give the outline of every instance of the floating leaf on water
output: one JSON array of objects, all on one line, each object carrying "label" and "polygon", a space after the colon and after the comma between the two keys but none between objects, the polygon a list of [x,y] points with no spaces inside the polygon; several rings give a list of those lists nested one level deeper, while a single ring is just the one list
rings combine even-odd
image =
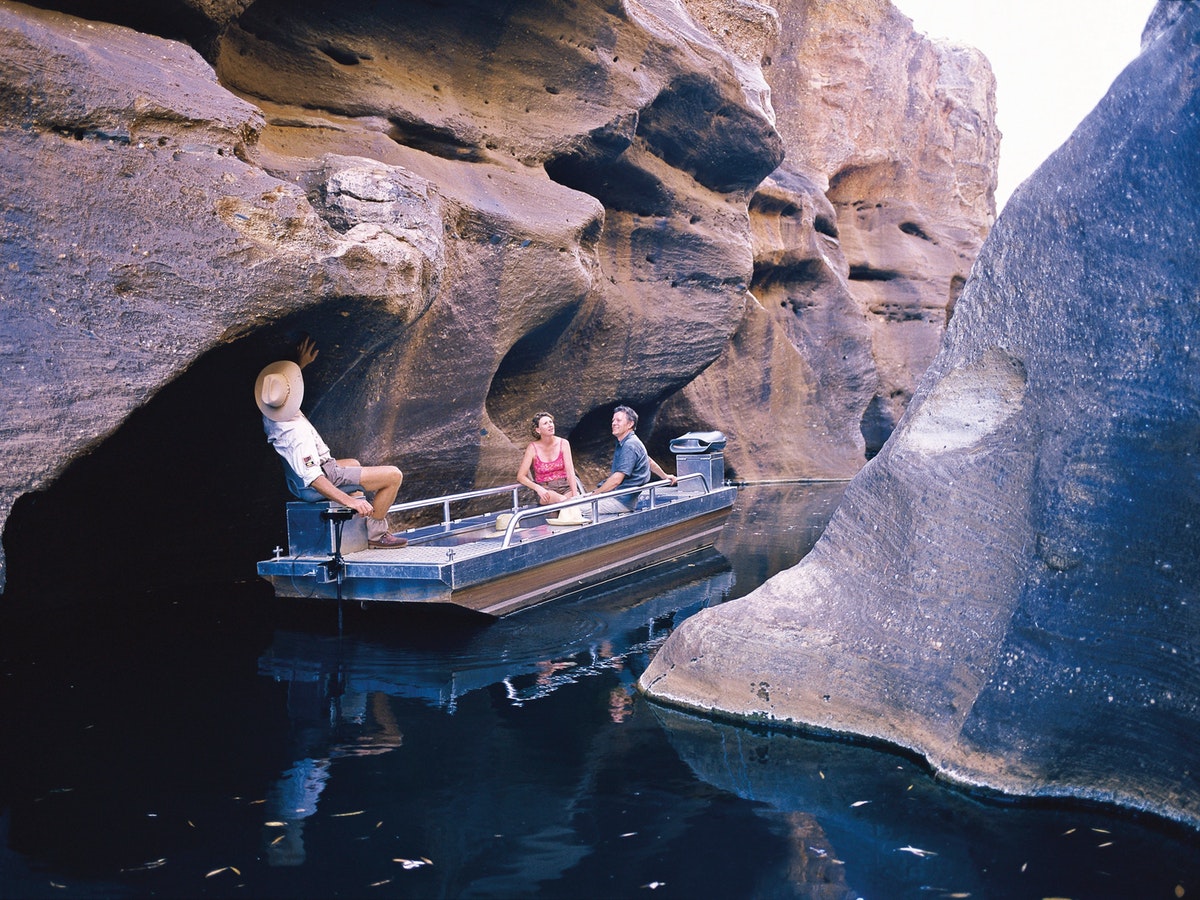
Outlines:
[{"label": "floating leaf on water", "polygon": [[1098,848],[1104,848],[1112,846],[1114,842],[1108,841],[1098,845]]},{"label": "floating leaf on water", "polygon": [[396,858],[391,861],[399,863],[407,870],[419,868],[426,865],[432,865],[432,862],[428,858],[422,857],[418,859]]},{"label": "floating leaf on water", "polygon": [[288,823],[280,821],[269,821],[263,824],[266,827],[286,827]]},{"label": "floating leaf on water", "polygon": [[156,860],[150,861],[138,866],[127,868],[123,868],[119,871],[125,872],[144,871],[157,868],[165,865],[167,861],[166,858],[161,858]]},{"label": "floating leaf on water", "polygon": [[[66,889],[68,885],[56,883],[51,880],[50,885],[51,887],[59,889]],[[1177,896],[1182,896],[1181,894],[1177,894]],[[1179,890],[1177,887],[1177,891]]]},{"label": "floating leaf on water", "polygon": [[270,846],[274,846],[285,839],[286,835],[281,834],[271,841]]},{"label": "floating leaf on water", "polygon": [[926,850],[908,845],[897,849],[897,852],[907,852],[921,858],[936,856],[936,852]]},{"label": "floating leaf on water", "polygon": [[1110,834],[1111,831],[1101,828],[1093,827],[1090,829],[1094,832],[1104,834]]},{"label": "floating leaf on water", "polygon": [[866,800],[862,800],[854,802],[849,805],[853,808],[860,807],[864,805],[868,804],[872,801]]},{"label": "floating leaf on water", "polygon": [[1065,836],[1065,835],[1069,835],[1075,832],[1076,828],[1072,827],[1062,834]]},{"label": "floating leaf on water", "polygon": [[825,775],[824,772],[819,770],[818,773],[819,777],[823,780],[825,779]]},{"label": "floating leaf on water", "polygon": [[1020,870],[1023,874],[1026,870],[1029,863],[1026,862],[1021,865]]},{"label": "floating leaf on water", "polygon": [[640,887],[647,888],[651,890],[655,890],[661,887],[665,886],[665,882],[653,881]]},{"label": "floating leaf on water", "polygon": [[346,817],[355,816],[363,814],[364,810],[357,810],[359,811],[348,812],[342,813],[332,814],[332,817]]},{"label": "floating leaf on water", "polygon": [[222,868],[215,869],[207,873],[204,877],[206,878],[210,878],[223,872],[227,871],[229,867],[220,867]]},{"label": "floating leaf on water", "polygon": [[1174,889],[1174,894],[1176,898],[1182,898],[1185,894],[1185,889],[1181,884],[1177,884]]},{"label": "floating leaf on water", "polygon": [[191,820],[187,820],[187,825],[190,827],[194,828],[196,827],[192,821]]},{"label": "floating leaf on water", "polygon": [[266,799],[260,799],[258,800],[250,801],[250,805],[260,805],[266,803]]},{"label": "floating leaf on water", "polygon": [[635,836],[638,834],[635,830],[634,832],[630,832],[624,833],[619,836],[622,838],[627,838]]},{"label": "floating leaf on water", "polygon": [[368,885],[371,887],[377,887],[385,885],[391,882],[391,879],[387,879],[375,882]]}]

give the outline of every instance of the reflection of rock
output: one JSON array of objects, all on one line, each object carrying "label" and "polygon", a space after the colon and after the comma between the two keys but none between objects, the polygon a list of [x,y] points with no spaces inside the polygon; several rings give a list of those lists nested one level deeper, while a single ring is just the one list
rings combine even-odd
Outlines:
[{"label": "reflection of rock", "polygon": [[1200,686],[1190,650],[1200,641],[1196,604],[1200,575],[1199,368],[1195,365],[1200,257],[1193,235],[1200,202],[1200,103],[1193,77],[1200,63],[1200,6],[1161,3],[1142,52],[1070,140],[1015,194],[978,260],[944,345],[893,440],[852,482],[821,541],[804,562],[741,601],[700,613],[670,638],[641,681],[654,695],[682,704],[869,735],[920,751],[948,777],[1022,794],[1076,796],[1111,801],[1200,825],[1199,751],[1192,737],[1200,720]]},{"label": "reflection of rock", "polygon": [[[938,822],[947,823],[935,845],[943,848],[968,830],[962,814],[970,804],[938,789],[911,764],[863,747],[807,740],[785,734],[753,732],[738,726],[709,721],[666,709],[656,711],[676,752],[702,782],[761,805],[758,815],[781,822],[788,837],[789,865],[787,889],[772,895],[830,900],[871,895],[866,885],[849,882],[845,860],[863,861],[918,840],[925,841],[939,831]],[[907,895],[902,861],[891,864],[888,895]],[[922,833],[916,834],[909,818],[915,805],[939,813],[923,818]],[[949,881],[959,888],[979,878],[964,866],[965,881]],[[856,880],[866,875],[860,864],[854,868]]]}]

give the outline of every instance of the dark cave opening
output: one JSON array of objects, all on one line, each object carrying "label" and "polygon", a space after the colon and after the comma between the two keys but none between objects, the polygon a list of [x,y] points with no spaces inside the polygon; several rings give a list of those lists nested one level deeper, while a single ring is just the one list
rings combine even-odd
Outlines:
[{"label": "dark cave opening", "polygon": [[218,34],[217,26],[205,16],[181,3],[169,3],[158,0],[56,0],[32,0],[29,5],[43,9],[54,10],[84,19],[113,23],[146,33],[188,44],[206,57],[210,54]]},{"label": "dark cave opening", "polygon": [[263,366],[280,358],[293,358],[298,342],[310,333],[316,336],[322,355],[306,373],[318,373],[305,395],[305,410],[317,402],[321,371],[340,371],[372,330],[364,317],[342,317],[343,301],[281,322],[205,354],[129,416],[109,437],[68,465],[54,481],[17,499],[2,533],[6,562],[5,604],[70,603],[173,587],[218,586],[257,579],[255,561],[269,557],[275,545],[286,547],[285,503],[292,499],[285,486],[280,459],[266,441],[253,397],[254,380]]},{"label": "dark cave opening", "polygon": [[7,565],[6,600],[42,600],[49,597],[87,601],[94,598],[200,581],[225,584],[253,576],[255,559],[266,555],[284,536],[282,508],[286,493],[275,456],[263,438],[260,418],[252,404],[252,386],[263,355],[246,342],[209,353],[140,408],[94,450],[74,461],[46,488],[19,496],[2,533]]}]

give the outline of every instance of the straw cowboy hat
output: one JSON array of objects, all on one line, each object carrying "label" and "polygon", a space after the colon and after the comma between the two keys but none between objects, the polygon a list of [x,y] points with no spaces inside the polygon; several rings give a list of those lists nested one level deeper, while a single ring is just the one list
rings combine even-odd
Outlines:
[{"label": "straw cowboy hat", "polygon": [[547,518],[547,523],[553,525],[580,525],[585,524],[588,520],[584,518],[582,511],[579,506],[574,506],[558,510],[557,518]]},{"label": "straw cowboy hat", "polygon": [[304,383],[300,368],[296,363],[284,360],[273,363],[264,368],[258,375],[255,386],[255,400],[262,413],[268,418],[275,421],[287,421],[295,417],[299,412],[304,392]]}]

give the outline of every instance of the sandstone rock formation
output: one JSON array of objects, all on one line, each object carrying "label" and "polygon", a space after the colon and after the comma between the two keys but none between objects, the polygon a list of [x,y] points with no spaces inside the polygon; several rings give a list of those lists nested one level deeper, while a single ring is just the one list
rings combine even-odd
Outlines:
[{"label": "sandstone rock formation", "polygon": [[1200,322],[1200,247],[1196,239],[1200,192],[1200,5],[1160,2],[1143,38],[1143,51],[1069,140],[1014,194],[979,256],[941,349],[891,440],[851,483],[826,532],[809,557],[747,597],[689,619],[666,643],[640,682],[654,696],[686,707],[882,739],[922,754],[950,779],[1010,793],[1106,800],[1200,826],[1200,755],[1193,737],[1200,722],[1200,693],[1195,648],[1200,640],[1200,370],[1195,363]]},{"label": "sandstone rock formation", "polygon": [[[877,149],[791,151],[799,167],[779,168],[785,141],[819,134],[825,115],[788,104],[789,124],[779,123],[771,104],[792,90],[788,78],[768,85],[764,60],[796,27],[765,4],[661,0],[530,4],[193,0],[147,4],[76,0],[42,4],[83,18],[0,1],[0,148],[8,177],[1,189],[0,312],[3,327],[0,516],[7,595],[241,577],[282,537],[282,480],[247,393],[257,369],[312,333],[323,351],[308,375],[307,410],[337,451],[400,465],[424,493],[511,480],[532,411],[552,408],[591,480],[608,464],[610,407],[620,400],[639,407],[651,446],[692,427],[734,430],[730,467],[754,476],[847,477],[864,462],[863,420],[897,381],[888,368],[921,369],[923,349],[904,360],[882,351],[854,286],[866,255],[837,246],[863,190],[830,192],[867,158],[922,157],[916,150],[947,125],[948,94],[927,76],[911,93],[912,134],[893,116]],[[940,66],[939,57],[884,0],[813,2],[786,11],[789,18],[821,15],[842,41],[870,22],[856,50],[860,62],[902,36],[887,89],[908,95],[896,72]],[[87,544],[90,566],[57,567],[62,542]],[[912,306],[934,309],[924,342],[941,332],[946,289]],[[994,143],[981,142],[961,167],[994,170]],[[926,236],[939,236],[941,208],[918,220]],[[922,182],[899,168],[889,191]],[[956,277],[963,260],[945,259],[942,281]],[[986,87],[976,113],[991,121]]]},{"label": "sandstone rock formation", "polygon": [[[934,356],[956,300],[994,216],[995,163],[1000,139],[994,124],[994,78],[979,51],[925,39],[885,0],[826,3],[797,0],[777,3],[779,35],[762,46],[763,65],[787,154],[783,165],[758,190],[750,205],[755,251],[754,297],[740,328],[722,358],[664,405],[658,427],[671,434],[699,419],[719,422],[731,437],[728,465],[740,478],[848,478],[877,452],[906,406],[918,378]],[[732,31],[735,49],[745,48],[744,29]]]}]

